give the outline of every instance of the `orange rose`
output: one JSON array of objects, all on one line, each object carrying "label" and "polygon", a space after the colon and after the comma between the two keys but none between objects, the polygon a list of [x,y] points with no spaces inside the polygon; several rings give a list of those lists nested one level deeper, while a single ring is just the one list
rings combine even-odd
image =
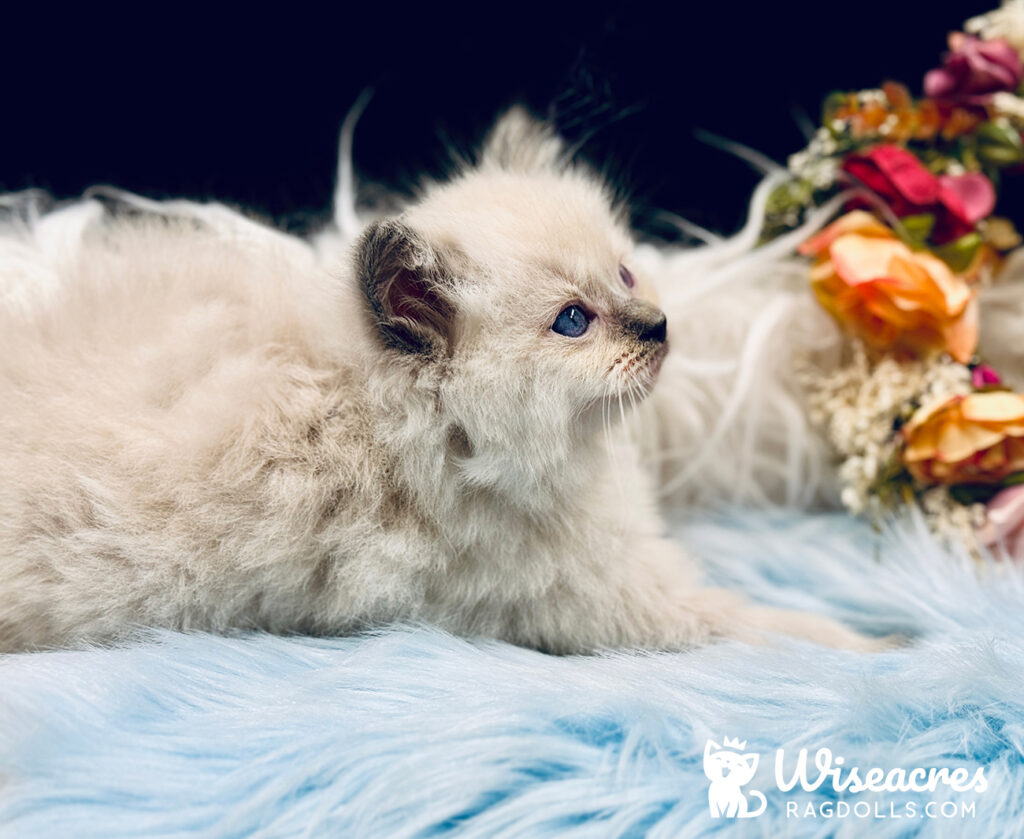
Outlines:
[{"label": "orange rose", "polygon": [[928,253],[913,251],[895,236],[892,231],[867,212],[855,211],[842,217],[802,245],[799,252],[817,258],[811,273],[812,285],[819,300],[840,325],[878,351],[900,350],[920,356],[945,351],[961,362],[967,362],[976,350],[978,335],[978,317],[974,293],[965,281],[953,273],[944,262]]},{"label": "orange rose", "polygon": [[1012,473],[1024,470],[1024,396],[1001,391],[989,391],[954,397],[919,409],[902,429],[906,444],[903,454],[903,460],[911,474],[921,482],[933,484],[998,483]]}]

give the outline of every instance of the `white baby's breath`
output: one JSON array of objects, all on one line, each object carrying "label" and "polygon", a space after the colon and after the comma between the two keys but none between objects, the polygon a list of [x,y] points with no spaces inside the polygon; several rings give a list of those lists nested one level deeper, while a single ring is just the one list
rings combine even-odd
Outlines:
[{"label": "white baby's breath", "polygon": [[998,9],[972,18],[965,22],[964,30],[987,40],[998,38],[1004,39],[1024,57],[1024,0],[1003,0],[1002,6]]},{"label": "white baby's breath", "polygon": [[788,157],[787,166],[790,172],[808,182],[817,190],[826,190],[835,183],[840,163],[835,158],[838,146],[832,133],[826,128],[819,128],[804,149]]},{"label": "white baby's breath", "polygon": [[1003,127],[1011,127],[1013,123],[1024,123],[1024,99],[1010,92],[1001,91],[993,94],[990,104],[999,116],[995,121]]},{"label": "white baby's breath", "polygon": [[986,506],[980,503],[967,505],[960,503],[953,498],[946,487],[933,487],[920,494],[920,507],[931,530],[941,542],[950,545],[960,544],[966,547],[970,554],[976,558],[982,556],[983,550],[977,532],[984,524],[986,517]]},{"label": "white baby's breath", "polygon": [[896,426],[921,404],[971,392],[971,373],[967,367],[951,360],[899,362],[889,357],[873,364],[860,342],[855,342],[851,362],[825,374],[819,373],[807,374],[803,377],[812,421],[824,428],[828,439],[842,460],[838,472],[841,484],[841,500],[852,513],[861,514],[878,512],[880,504],[875,484],[889,467],[897,453],[899,442]]}]

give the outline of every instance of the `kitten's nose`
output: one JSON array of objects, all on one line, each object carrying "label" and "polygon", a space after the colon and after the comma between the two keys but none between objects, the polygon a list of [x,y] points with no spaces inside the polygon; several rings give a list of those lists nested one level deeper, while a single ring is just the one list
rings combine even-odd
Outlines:
[{"label": "kitten's nose", "polygon": [[620,313],[622,326],[625,331],[643,342],[651,342],[664,343],[667,335],[667,319],[664,313],[656,307],[648,303],[639,301],[633,301]]},{"label": "kitten's nose", "polygon": [[667,332],[667,318],[663,313],[660,318],[656,322],[647,324],[638,336],[641,341],[652,341],[660,343],[665,343]]}]

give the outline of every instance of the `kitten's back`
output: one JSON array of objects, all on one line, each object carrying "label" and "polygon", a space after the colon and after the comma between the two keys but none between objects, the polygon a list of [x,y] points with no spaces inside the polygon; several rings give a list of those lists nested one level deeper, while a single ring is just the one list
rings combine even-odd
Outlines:
[{"label": "kitten's back", "polygon": [[[302,552],[315,553],[311,545],[296,544],[296,533],[312,541],[323,489],[304,460],[323,456],[318,426],[330,409],[342,430],[331,437],[351,441],[352,452],[332,452],[338,463],[352,462],[366,443],[361,410],[344,406],[358,397],[359,328],[346,329],[347,308],[328,278],[290,253],[210,234],[191,225],[148,220],[96,229],[62,267],[59,288],[18,311],[0,311],[0,572],[0,648],[17,646],[3,626],[32,625],[35,640],[64,637],[70,629],[105,621],[121,629],[134,618],[180,625],[192,610],[196,624],[210,627],[235,621],[230,612],[264,607],[245,603],[244,578],[238,591],[224,591],[210,580],[217,570],[195,558],[218,556],[251,570],[253,582],[283,552],[297,556],[295,582],[277,585],[286,602],[290,585],[302,587]],[[145,601],[160,589],[168,595],[159,615]],[[111,574],[130,565],[131,574]]]}]

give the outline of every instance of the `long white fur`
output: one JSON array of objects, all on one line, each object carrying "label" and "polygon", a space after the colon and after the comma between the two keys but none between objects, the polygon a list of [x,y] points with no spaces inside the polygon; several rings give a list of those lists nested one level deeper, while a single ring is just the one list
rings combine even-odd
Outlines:
[{"label": "long white fur", "polygon": [[[597,179],[564,163],[559,141],[520,112],[512,112],[495,130],[479,166],[429,190],[400,220],[415,236],[418,265],[447,260],[456,337],[445,358],[428,360],[386,345],[361,291],[352,212],[338,208],[338,229],[310,246],[218,206],[115,197],[150,213],[141,221],[107,223],[95,199],[41,216],[30,196],[13,208],[0,247],[4,307],[0,322],[0,650],[120,638],[136,625],[334,633],[396,619],[427,620],[462,634],[484,634],[563,653],[615,647],[679,648],[722,636],[759,641],[764,633],[787,633],[866,650],[876,644],[824,618],[757,607],[728,592],[701,588],[697,569],[664,534],[643,452],[660,460],[662,485],[677,498],[814,501],[827,483],[821,448],[802,419],[789,358],[775,344],[786,333],[792,350],[832,351],[836,334],[808,301],[787,288],[799,266],[782,259],[790,240],[767,250],[772,271],[747,284],[755,222],[737,240],[690,253],[637,249]],[[658,372],[653,354],[613,329],[634,300],[617,275],[622,261],[640,277],[637,297],[655,298],[651,277],[660,277],[673,343],[661,387],[627,427],[622,422]],[[600,313],[600,325],[576,345],[541,329],[573,299],[584,299]],[[697,280],[705,292],[690,296],[682,283]]]}]

